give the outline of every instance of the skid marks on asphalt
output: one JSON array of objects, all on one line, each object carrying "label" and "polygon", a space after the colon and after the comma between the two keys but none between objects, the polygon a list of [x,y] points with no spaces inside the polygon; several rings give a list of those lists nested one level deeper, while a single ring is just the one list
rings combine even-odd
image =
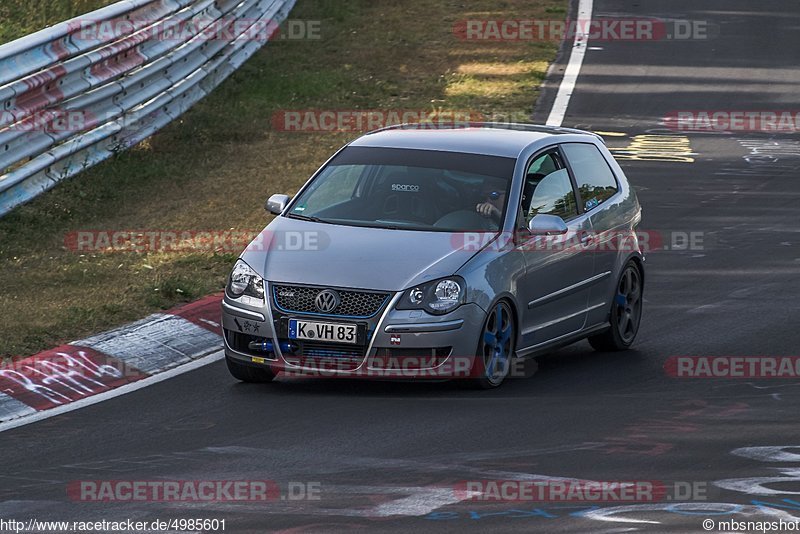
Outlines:
[{"label": "skid marks on asphalt", "polygon": [[[1,477],[17,486],[0,501],[0,513],[13,504],[15,513],[37,513],[69,518],[75,514],[74,503],[63,500],[64,486],[79,478],[100,478],[152,480],[237,480],[270,479],[282,485],[288,480],[320,484],[321,494],[316,500],[283,498],[266,502],[138,502],[86,503],[78,510],[84,513],[100,505],[107,520],[191,511],[219,517],[235,517],[238,525],[262,523],[266,514],[276,526],[300,515],[311,525],[324,523],[331,526],[405,528],[413,521],[424,520],[428,527],[480,522],[493,529],[501,525],[523,528],[546,523],[552,528],[575,526],[576,521],[636,528],[656,524],[688,527],[695,526],[699,516],[713,517],[794,520],[800,504],[767,501],[763,498],[780,499],[788,491],[774,488],[766,492],[764,484],[798,480],[795,472],[749,478],[728,478],[708,483],[734,495],[762,498],[739,504],[718,497],[683,502],[635,502],[598,505],[590,502],[555,503],[519,502],[472,502],[472,492],[455,490],[466,479],[483,480],[584,482],[588,480],[531,473],[544,465],[552,465],[552,457],[564,454],[596,454],[602,444],[589,442],[545,448],[450,454],[416,459],[397,459],[351,455],[319,457],[318,461],[298,466],[294,451],[240,446],[215,447],[140,457],[114,458],[97,462],[76,463],[38,470],[35,478],[15,478],[13,473]],[[773,446],[731,450],[731,454],[756,462],[795,461],[797,447]],[[710,416],[709,408],[725,413],[740,414],[740,403],[714,406],[697,400],[698,404],[679,412],[684,417]],[[384,483],[377,485],[363,483],[374,470],[382,471]],[[25,500],[27,492],[33,492],[43,500]]]},{"label": "skid marks on asphalt", "polygon": [[763,177],[784,176],[794,178],[800,168],[800,141],[793,137],[785,136],[764,136],[756,137],[735,138],[730,141],[737,143],[741,157],[728,162],[716,171],[714,175],[728,176]]}]

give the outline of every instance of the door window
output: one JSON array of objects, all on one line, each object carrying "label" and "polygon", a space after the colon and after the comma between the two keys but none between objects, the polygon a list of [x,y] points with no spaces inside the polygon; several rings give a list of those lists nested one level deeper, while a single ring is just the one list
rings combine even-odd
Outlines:
[{"label": "door window", "polygon": [[543,154],[532,161],[528,168],[525,181],[522,200],[522,213],[524,217],[524,223],[525,227],[536,214],[557,215],[566,221],[578,215],[576,199],[572,184],[569,175],[557,150]]}]

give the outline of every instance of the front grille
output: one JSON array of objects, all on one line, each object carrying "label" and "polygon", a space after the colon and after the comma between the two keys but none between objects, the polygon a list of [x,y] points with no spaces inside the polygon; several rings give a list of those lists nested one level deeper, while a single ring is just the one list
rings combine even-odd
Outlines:
[{"label": "front grille", "polygon": [[290,354],[284,353],[283,357],[289,364],[310,368],[326,370],[352,371],[359,367],[365,357],[366,347],[358,346],[345,346],[334,344],[321,343],[304,341],[298,344],[297,349]]},{"label": "front grille", "polygon": [[[378,292],[347,290],[334,290],[340,295],[340,304],[331,312],[324,315],[339,316],[357,318],[368,318],[377,314],[388,300],[390,295],[384,292]],[[315,300],[319,293],[327,288],[287,285],[273,285],[273,298],[277,307],[283,311],[314,314],[321,314],[315,304]]]}]

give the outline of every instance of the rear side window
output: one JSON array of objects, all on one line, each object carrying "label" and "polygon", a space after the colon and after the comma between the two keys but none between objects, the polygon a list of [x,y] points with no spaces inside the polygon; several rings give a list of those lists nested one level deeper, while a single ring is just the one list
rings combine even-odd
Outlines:
[{"label": "rear side window", "polygon": [[586,211],[589,211],[615,194],[618,190],[617,182],[611,169],[598,148],[592,144],[582,143],[566,143],[562,145],[562,149],[574,173],[580,197]]}]

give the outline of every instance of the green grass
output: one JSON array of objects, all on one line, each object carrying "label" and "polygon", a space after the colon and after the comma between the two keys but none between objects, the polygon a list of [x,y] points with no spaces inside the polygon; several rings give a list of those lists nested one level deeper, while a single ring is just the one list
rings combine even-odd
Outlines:
[{"label": "green grass", "polygon": [[0,356],[25,355],[101,331],[221,289],[237,254],[226,251],[78,254],[63,248],[67,232],[90,229],[185,230],[229,230],[260,231],[271,219],[263,210],[264,199],[274,192],[291,194],[341,145],[360,134],[354,133],[295,133],[275,131],[270,124],[274,113],[283,110],[327,109],[444,110],[480,112],[486,116],[528,116],[536,101],[538,87],[556,51],[557,43],[462,42],[453,35],[453,23],[468,18],[546,18],[548,9],[565,9],[566,0],[478,0],[468,3],[445,0],[417,0],[408,3],[364,0],[299,0],[291,18],[321,20],[321,40],[279,40],[266,46],[216,91],[179,120],[140,145],[68,181],[0,219],[0,302],[5,318],[0,324]]},{"label": "green grass", "polygon": [[13,40],[65,20],[84,14],[112,3],[117,0],[1,0],[0,5],[0,44]]}]

